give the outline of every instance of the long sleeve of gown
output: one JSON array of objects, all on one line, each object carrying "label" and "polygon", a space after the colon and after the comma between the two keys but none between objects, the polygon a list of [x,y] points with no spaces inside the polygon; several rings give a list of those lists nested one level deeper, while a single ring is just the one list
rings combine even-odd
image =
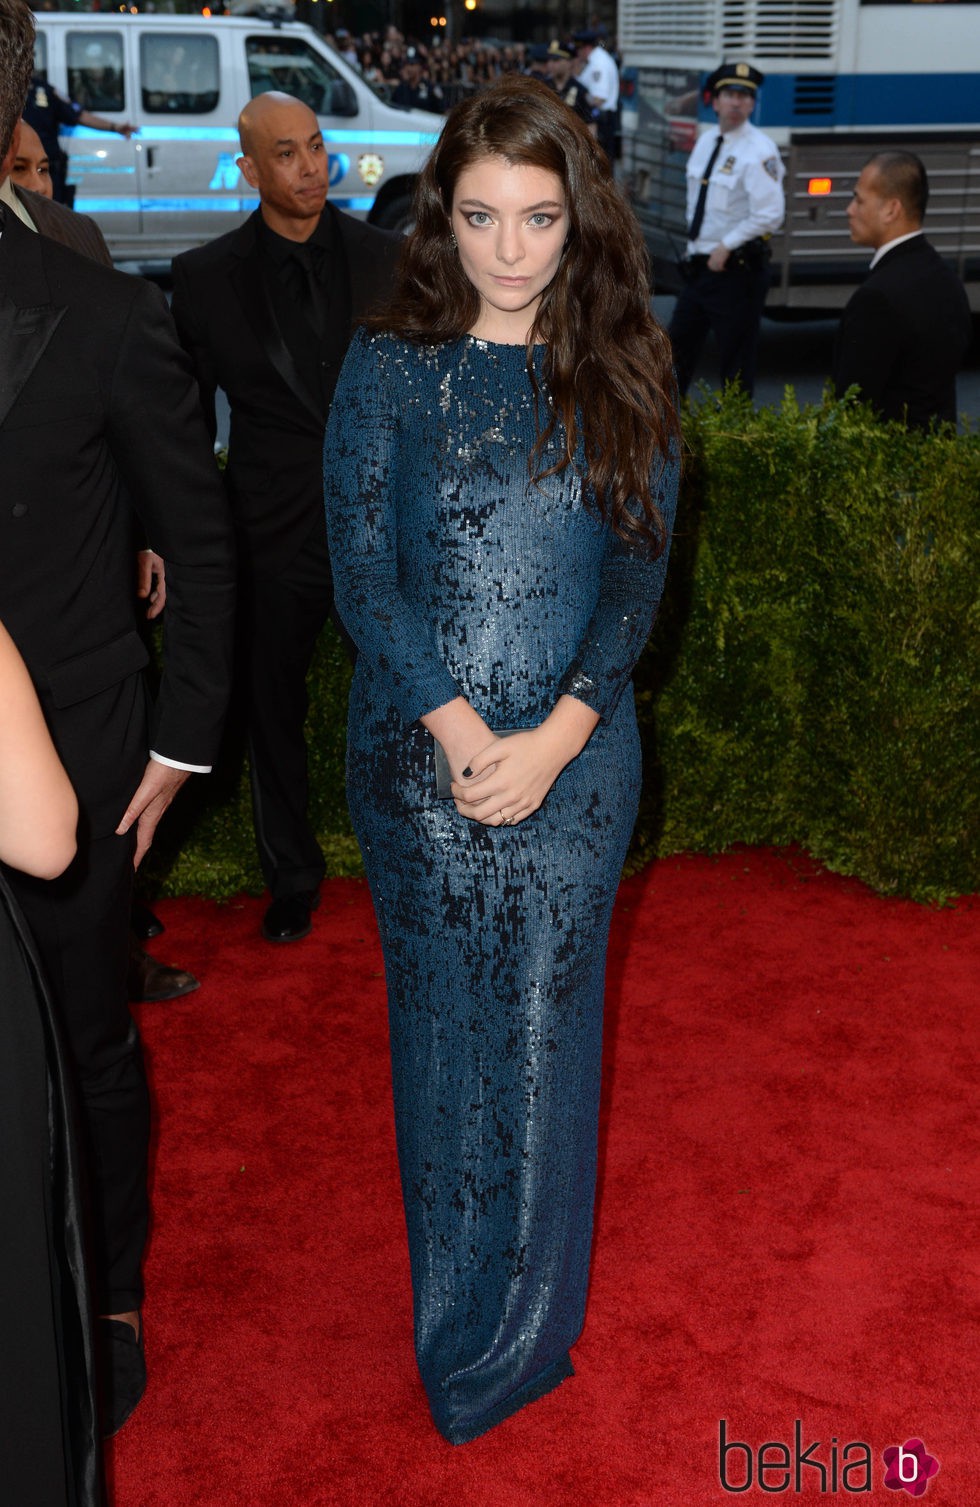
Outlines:
[{"label": "long sleeve of gown", "polygon": [[391,699],[407,724],[456,698],[461,692],[435,649],[431,628],[414,613],[399,584],[397,538],[398,453],[401,422],[397,395],[392,391],[379,355],[377,338],[361,330],[351,343],[333,400],[324,446],[324,490],[327,528],[337,609],[359,652],[388,682]]},{"label": "long sleeve of gown", "polygon": [[652,629],[663,591],[678,493],[679,462],[671,456],[661,474],[654,494],[667,532],[664,550],[655,560],[610,531],[601,572],[598,599],[574,659],[561,680],[558,691],[585,702],[607,723],[630,677]]}]

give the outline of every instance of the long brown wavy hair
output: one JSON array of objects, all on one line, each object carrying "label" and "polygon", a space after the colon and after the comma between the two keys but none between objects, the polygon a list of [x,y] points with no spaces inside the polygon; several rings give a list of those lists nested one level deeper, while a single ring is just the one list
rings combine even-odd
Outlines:
[{"label": "long brown wavy hair", "polygon": [[[585,496],[620,536],[644,542],[656,554],[666,544],[665,529],[652,490],[669,454],[677,451],[679,433],[669,339],[651,312],[649,262],[638,224],[613,179],[607,158],[576,114],[547,86],[529,78],[509,76],[455,106],[416,185],[415,227],[402,249],[394,296],[372,319],[371,326],[423,345],[458,340],[476,325],[481,298],[463,271],[454,243],[450,219],[455,187],[462,172],[476,160],[490,156],[546,170],[560,179],[570,227],[558,269],[542,298],[527,340],[527,366],[539,407],[539,432],[528,463],[534,481],[573,467],[580,435],[585,459]],[[535,343],[545,343],[543,369],[549,398],[546,424],[540,422],[540,397],[532,356]],[[565,433],[565,454],[554,464],[542,470],[541,455],[560,422]]]}]

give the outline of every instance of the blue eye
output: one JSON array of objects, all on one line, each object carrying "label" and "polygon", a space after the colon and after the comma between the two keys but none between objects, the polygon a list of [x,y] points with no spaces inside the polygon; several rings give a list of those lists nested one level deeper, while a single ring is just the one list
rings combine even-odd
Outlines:
[{"label": "blue eye", "polygon": [[467,215],[467,219],[470,224],[478,227],[490,223],[490,217],[485,211],[475,211]]}]

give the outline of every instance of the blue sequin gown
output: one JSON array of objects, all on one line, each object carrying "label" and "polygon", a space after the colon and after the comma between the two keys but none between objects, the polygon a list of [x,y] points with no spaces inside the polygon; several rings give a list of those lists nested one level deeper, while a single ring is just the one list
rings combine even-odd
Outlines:
[{"label": "blue sequin gown", "polygon": [[[571,1374],[569,1351],[583,1327],[594,1202],[605,954],[612,905],[636,813],[641,760],[629,677],[655,617],[667,564],[630,551],[583,507],[581,484],[569,469],[535,487],[526,464],[537,430],[524,348],[464,339],[423,348],[361,331],[351,345],[333,404],[325,444],[325,498],[338,608],[359,650],[349,707],[348,797],[375,904],[385,956],[398,1150],[410,1250],[417,1358],[435,1422],[454,1444],[472,1440]],[[433,740],[417,718],[463,694],[494,728],[532,727],[543,720],[564,692],[599,711],[602,719],[584,750],[563,772],[538,812],[513,828],[472,823],[435,794]],[[670,466],[660,487],[659,503],[669,527],[675,503],[676,467]]]}]

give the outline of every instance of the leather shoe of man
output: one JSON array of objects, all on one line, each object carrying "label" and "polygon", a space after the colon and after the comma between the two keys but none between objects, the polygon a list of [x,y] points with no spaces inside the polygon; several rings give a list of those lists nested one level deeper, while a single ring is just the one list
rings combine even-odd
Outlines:
[{"label": "leather shoe of man", "polygon": [[129,1322],[102,1317],[98,1321],[98,1336],[100,1345],[102,1370],[102,1421],[104,1438],[109,1438],[120,1430],[134,1412],[145,1392],[147,1377],[141,1318],[138,1333]]},{"label": "leather shoe of man", "polygon": [[145,941],[162,934],[165,929],[164,924],[146,904],[134,898],[131,907],[131,929],[140,940]]},{"label": "leather shoe of man", "polygon": [[319,895],[315,892],[302,891],[273,901],[266,912],[262,925],[262,934],[269,941],[283,943],[298,940],[308,935],[312,929],[311,914],[319,903]]},{"label": "leather shoe of man", "polygon": [[161,1002],[181,997],[199,988],[199,980],[187,971],[166,965],[146,953],[133,938],[131,942],[127,979],[127,991],[130,1002]]}]

